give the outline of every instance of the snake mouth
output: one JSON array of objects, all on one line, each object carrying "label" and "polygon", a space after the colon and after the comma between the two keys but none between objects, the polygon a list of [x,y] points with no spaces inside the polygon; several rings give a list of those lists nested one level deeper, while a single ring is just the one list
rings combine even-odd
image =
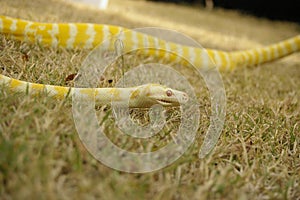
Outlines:
[{"label": "snake mouth", "polygon": [[178,105],[176,103],[168,100],[162,99],[158,99],[156,100],[159,104],[163,105],[167,106],[167,105],[171,106],[172,105]]}]

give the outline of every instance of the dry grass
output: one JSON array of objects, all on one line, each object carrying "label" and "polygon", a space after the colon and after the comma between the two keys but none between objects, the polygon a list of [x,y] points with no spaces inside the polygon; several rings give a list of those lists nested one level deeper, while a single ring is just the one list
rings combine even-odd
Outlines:
[{"label": "dry grass", "polygon": [[[224,129],[214,153],[201,160],[196,157],[205,131],[209,122],[205,115],[202,118],[197,140],[185,155],[172,165],[159,171],[146,174],[127,174],[110,169],[98,162],[84,149],[77,135],[72,116],[71,102],[58,102],[47,97],[32,98],[18,94],[11,94],[4,86],[0,86],[0,195],[1,199],[83,199],[122,199],[236,199],[297,199],[300,195],[300,151],[299,147],[300,137],[300,90],[300,59],[298,53],[282,60],[254,68],[240,69],[234,72],[222,73],[227,95],[227,115]],[[111,0],[110,8],[105,11],[87,10],[56,0],[15,1],[5,0],[0,3],[1,9],[0,14],[38,21],[61,22],[89,22],[113,24],[129,27],[159,26],[176,29],[191,36],[207,47],[229,50],[246,48],[271,43],[300,33],[299,26],[289,23],[268,21],[221,10],[210,12],[206,10],[159,3],[139,1]],[[28,81],[64,85],[65,76],[78,70],[81,62],[88,52],[79,50],[50,49],[15,41],[0,36],[0,65],[2,74]],[[208,96],[198,96],[204,106]],[[112,121],[108,120],[108,128]]]}]

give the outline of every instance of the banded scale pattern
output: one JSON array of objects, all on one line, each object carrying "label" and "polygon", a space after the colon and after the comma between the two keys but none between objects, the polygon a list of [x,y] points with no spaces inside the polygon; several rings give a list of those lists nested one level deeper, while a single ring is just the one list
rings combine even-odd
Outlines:
[{"label": "banded scale pattern", "polygon": [[84,100],[90,102],[92,101],[96,103],[96,105],[105,105],[109,104],[113,102],[121,106],[127,106],[127,103],[130,108],[148,108],[155,104],[160,104],[165,107],[170,106],[178,106],[182,103],[186,103],[188,100],[188,96],[186,93],[176,90],[157,84],[147,84],[134,87],[126,88],[76,88],[32,83],[11,78],[0,74],[0,84],[7,85],[12,91],[17,92],[29,94],[32,96],[36,95],[40,95],[42,93],[46,93],[50,97],[60,100],[71,98],[75,95],[76,99],[80,100]]},{"label": "banded scale pattern", "polygon": [[[170,61],[183,61],[188,60],[197,67],[205,69],[213,67],[212,60],[219,70],[231,70],[241,66],[248,66],[255,65],[275,60],[300,50],[300,35],[296,36],[292,38],[266,47],[240,51],[228,52],[209,49],[203,49],[177,44],[144,34],[126,29],[122,27],[97,24],[63,23],[65,24],[49,23],[38,23],[4,16],[0,16],[0,33],[22,41],[36,42],[46,46],[70,48],[83,48],[90,49],[95,47],[105,41],[108,48],[114,48],[114,43],[110,39],[116,36],[125,43],[124,52],[138,48],[144,54],[166,59]],[[72,96],[75,93],[85,99],[95,99],[100,105],[109,103],[113,100],[122,102],[128,99],[134,91],[143,91],[151,89],[159,102],[163,104],[167,102],[171,105],[178,105],[177,98],[173,99],[166,96],[166,89],[164,86],[149,84],[132,88],[73,88],[32,83],[13,79],[0,74],[0,83],[6,84],[14,91],[19,91],[35,95],[41,92],[47,92],[49,96],[60,99]],[[138,95],[136,99],[131,99],[132,107],[151,107],[153,104],[152,98],[149,102],[145,95]],[[186,94],[169,88],[168,91],[170,91],[183,99],[186,99]],[[149,93],[137,92],[141,94],[151,94]],[[167,52],[174,52],[174,54],[167,54]]]},{"label": "banded scale pattern", "polygon": [[[181,61],[182,57],[189,60],[194,66],[201,68],[210,68],[212,64],[210,61],[211,58],[219,70],[232,70],[238,67],[256,65],[272,61],[296,52],[300,50],[300,35],[296,36],[292,38],[269,46],[242,51],[238,51],[228,52],[209,49],[203,49],[186,46],[170,42],[125,28],[116,26],[98,24],[68,23],[56,24],[58,23],[41,23],[12,18],[4,16],[0,16],[0,33],[8,35],[15,39],[24,41],[37,42],[41,44],[54,47],[75,48],[85,48],[90,49],[95,47],[105,41],[106,41],[109,48],[114,48],[114,44],[109,42],[112,37],[117,37],[123,40],[125,44],[124,49],[125,52],[133,49],[139,48],[142,53],[173,61]],[[167,54],[162,49],[175,53],[173,54]]]}]

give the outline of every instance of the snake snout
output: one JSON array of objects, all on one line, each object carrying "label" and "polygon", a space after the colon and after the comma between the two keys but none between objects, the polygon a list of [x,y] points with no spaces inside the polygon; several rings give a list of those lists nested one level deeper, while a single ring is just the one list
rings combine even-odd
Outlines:
[{"label": "snake snout", "polygon": [[183,93],[179,99],[178,99],[180,103],[187,103],[189,99],[189,96],[185,93]]}]

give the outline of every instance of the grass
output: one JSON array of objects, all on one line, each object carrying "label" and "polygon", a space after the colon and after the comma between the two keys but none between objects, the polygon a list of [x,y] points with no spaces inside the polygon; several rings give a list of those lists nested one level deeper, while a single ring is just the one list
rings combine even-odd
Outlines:
[{"label": "grass", "polygon": [[[115,171],[98,162],[89,154],[81,143],[73,123],[71,103],[67,101],[61,102],[43,96],[33,98],[19,94],[13,94],[4,86],[0,86],[0,199],[96,199],[214,199],[297,199],[300,195],[300,155],[299,151],[300,133],[300,95],[299,90],[300,82],[299,53],[278,61],[251,68],[239,69],[233,72],[222,73],[227,95],[227,112],[224,130],[213,153],[204,159],[198,160],[197,154],[209,122],[206,112],[209,112],[207,95],[202,93],[203,86],[191,74],[187,77],[195,87],[200,89],[196,91],[201,105],[201,119],[196,141],[188,151],[177,161],[171,165],[158,171],[145,174],[131,174]],[[300,30],[296,24],[256,18],[218,9],[210,12],[205,9],[133,0],[111,0],[109,9],[104,11],[86,10],[58,0],[14,1],[5,0],[0,3],[1,9],[0,14],[38,21],[59,22],[90,22],[120,25],[131,28],[149,26],[160,26],[181,31],[191,36],[206,47],[228,50],[243,49],[268,44],[298,34]],[[34,44],[20,43],[0,35],[0,59],[1,73],[18,79],[49,84],[66,85],[64,77],[78,71],[87,51],[45,48]],[[128,149],[136,150],[145,144],[140,141],[131,141],[115,135],[117,131],[113,124],[113,120],[109,117],[106,121],[105,127],[109,130],[108,135],[117,143]],[[162,146],[171,139],[166,133],[149,142]],[[147,112],[137,110],[136,115],[142,119]],[[109,112],[109,108],[100,108],[99,115]],[[176,120],[177,114],[171,110],[170,118]]]}]

